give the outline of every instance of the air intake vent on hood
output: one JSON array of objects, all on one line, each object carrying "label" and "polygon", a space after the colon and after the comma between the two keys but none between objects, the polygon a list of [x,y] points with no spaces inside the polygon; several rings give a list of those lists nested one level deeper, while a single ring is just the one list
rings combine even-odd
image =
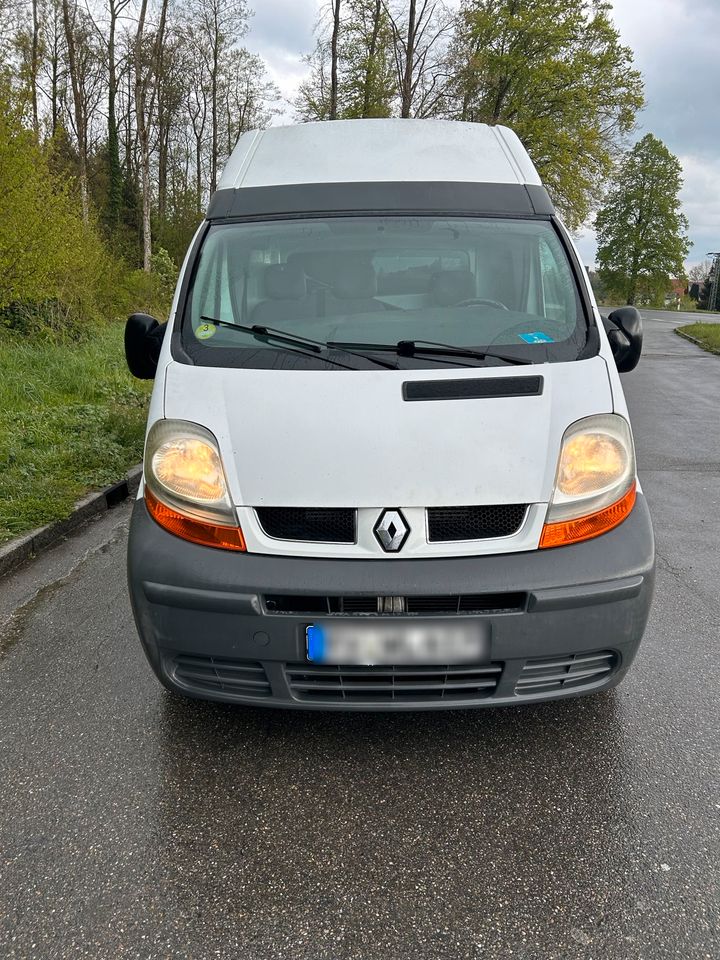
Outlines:
[{"label": "air intake vent on hood", "polygon": [[543,376],[524,376],[522,377],[504,377],[477,379],[450,379],[427,381],[410,381],[403,383],[403,398],[407,401],[421,401],[467,399],[482,399],[531,396],[540,396],[543,391]]}]

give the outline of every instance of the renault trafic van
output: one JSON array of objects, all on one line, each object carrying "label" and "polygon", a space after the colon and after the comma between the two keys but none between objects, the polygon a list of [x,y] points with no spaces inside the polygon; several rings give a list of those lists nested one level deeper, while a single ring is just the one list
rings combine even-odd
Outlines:
[{"label": "renault trafic van", "polygon": [[647,620],[654,580],[654,544],[648,509],[637,478],[632,434],[618,371],[631,370],[641,354],[642,324],[634,308],[621,308],[603,326],[585,270],[520,140],[507,127],[453,122],[392,119],[305,124],[242,135],[184,262],[166,330],[147,315],[132,315],[126,329],[126,355],[133,374],[154,379],[141,487],[131,521],[128,580],[138,631],[150,663],[163,685],[190,696],[245,704],[316,709],[406,710],[517,704],[606,690],[621,681],[635,656]]}]

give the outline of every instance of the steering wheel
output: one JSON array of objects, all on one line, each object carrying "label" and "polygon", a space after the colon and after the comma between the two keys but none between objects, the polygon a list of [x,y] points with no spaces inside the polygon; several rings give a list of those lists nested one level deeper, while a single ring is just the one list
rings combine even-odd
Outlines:
[{"label": "steering wheel", "polygon": [[499,301],[487,298],[470,298],[452,305],[455,307],[464,307],[474,305],[489,305],[506,311],[510,310],[505,304]]}]

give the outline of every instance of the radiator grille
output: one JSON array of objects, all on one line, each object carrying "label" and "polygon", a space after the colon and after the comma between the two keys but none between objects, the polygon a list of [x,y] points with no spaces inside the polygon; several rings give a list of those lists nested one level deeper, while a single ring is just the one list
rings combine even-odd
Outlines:
[{"label": "radiator grille", "polygon": [[[461,613],[517,613],[525,610],[527,597],[526,593],[514,593],[447,595],[424,595],[401,597],[401,604],[398,613],[409,615],[435,614],[450,615]],[[391,615],[389,606],[384,601],[389,598],[374,595],[344,596],[314,595],[269,595],[264,598],[266,610],[270,613],[296,615],[345,615]]]},{"label": "radiator grille", "polygon": [[255,509],[261,527],[268,536],[277,539],[317,542],[338,543],[356,543],[356,510],[351,508],[300,508],[265,507]]},{"label": "radiator grille", "polygon": [[514,690],[518,696],[537,694],[544,694],[593,684],[606,679],[614,671],[618,664],[618,656],[609,650],[595,653],[585,653],[553,658],[527,660]]},{"label": "radiator grille", "polygon": [[502,670],[501,662],[474,666],[443,666],[415,667],[386,666],[360,667],[302,664],[287,664],[286,675],[292,695],[301,701],[388,703],[395,703],[404,701],[427,702],[475,701],[488,699],[494,695]]},{"label": "radiator grille", "polygon": [[226,695],[263,698],[271,696],[271,687],[263,667],[259,662],[227,660],[210,657],[179,655],[175,659],[172,668],[174,679],[185,688],[199,693],[208,692],[221,692]]},{"label": "radiator grille", "polygon": [[528,508],[528,504],[436,507],[427,509],[428,536],[429,542],[442,542],[489,539],[510,536],[516,533],[522,525]]}]

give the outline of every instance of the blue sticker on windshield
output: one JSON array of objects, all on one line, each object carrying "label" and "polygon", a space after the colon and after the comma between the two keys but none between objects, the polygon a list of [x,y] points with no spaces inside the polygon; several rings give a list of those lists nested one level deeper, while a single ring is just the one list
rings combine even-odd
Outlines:
[{"label": "blue sticker on windshield", "polygon": [[554,342],[552,337],[541,331],[519,334],[519,337],[524,341],[531,344],[536,343],[550,343]]}]

